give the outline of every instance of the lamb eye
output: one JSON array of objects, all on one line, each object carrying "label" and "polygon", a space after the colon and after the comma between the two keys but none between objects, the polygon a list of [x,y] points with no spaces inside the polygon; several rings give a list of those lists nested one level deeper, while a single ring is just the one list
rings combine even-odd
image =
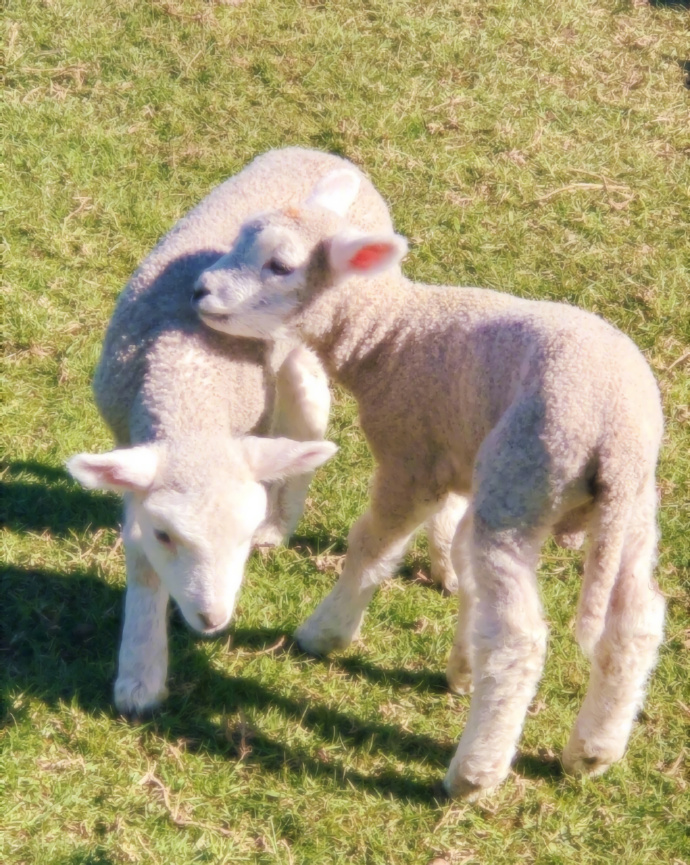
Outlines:
[{"label": "lamb eye", "polygon": [[294,268],[290,267],[282,262],[276,259],[271,259],[268,263],[267,268],[273,273],[277,275],[285,276],[290,274],[294,272]]},{"label": "lamb eye", "polygon": [[164,545],[169,546],[173,543],[170,536],[167,532],[160,530],[154,530],[154,535],[157,540]]}]

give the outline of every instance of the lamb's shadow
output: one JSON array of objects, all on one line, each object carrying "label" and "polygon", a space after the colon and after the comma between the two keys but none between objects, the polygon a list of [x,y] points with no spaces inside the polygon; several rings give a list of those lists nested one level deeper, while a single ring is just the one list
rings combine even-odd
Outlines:
[{"label": "lamb's shadow", "polygon": [[18,692],[41,700],[51,705],[74,699],[89,712],[111,712],[111,684],[113,679],[122,605],[122,591],[107,584],[92,571],[75,571],[68,576],[57,571],[3,565],[0,569],[0,620],[4,624],[0,636],[0,724],[4,724],[22,708],[16,708],[14,698]]},{"label": "lamb's shadow", "polygon": [[[401,730],[397,725],[376,719],[365,720],[352,713],[331,708],[322,704],[306,704],[300,700],[268,690],[255,680],[242,677],[227,677],[207,665],[202,669],[197,668],[194,683],[194,704],[215,705],[216,711],[220,706],[227,713],[250,709],[264,710],[277,708],[285,718],[300,722],[328,741],[338,739],[356,748],[365,742],[370,750],[388,754],[394,753],[402,757],[422,757],[431,764],[445,765],[452,754],[452,745],[440,743],[427,735]],[[182,708],[174,696],[170,706]]]},{"label": "lamb's shadow", "polygon": [[[115,718],[111,700],[123,598],[123,590],[108,585],[91,570],[76,570],[68,575],[49,570],[3,566],[0,570],[0,617],[5,626],[0,637],[0,727],[12,722],[23,714],[28,696],[52,705],[74,702],[89,713]],[[186,748],[237,760],[237,743],[225,727],[210,719],[220,711],[227,715],[240,712],[278,710],[287,721],[297,722],[314,731],[324,742],[340,741],[352,747],[367,746],[367,750],[399,755],[402,759],[416,757],[439,768],[439,775],[451,756],[453,744],[401,729],[396,725],[275,692],[253,678],[228,676],[213,667],[193,634],[172,621],[171,632],[172,695],[163,708],[145,724],[172,741],[184,740]],[[327,776],[336,783],[416,801],[432,801],[435,794],[430,785],[416,777],[412,767],[407,778],[392,769],[370,775],[344,768],[336,759],[316,757],[306,749],[284,743],[253,729],[248,759],[270,773],[282,771],[285,766],[311,776]],[[234,642],[243,648],[262,647],[284,635],[279,629],[236,629]]]},{"label": "lamb's shadow", "polygon": [[649,0],[650,6],[660,8],[668,8],[675,9],[690,8],[690,0]]},{"label": "lamb's shadow", "polygon": [[106,852],[98,850],[78,850],[72,853],[68,859],[64,860],[64,865],[114,865],[115,861]]},{"label": "lamb's shadow", "polygon": [[230,642],[232,649],[247,650],[255,652],[264,652],[269,651],[279,643],[289,645],[292,639],[286,630],[276,627],[263,627],[247,628],[235,625],[231,627]]},{"label": "lamb's shadow", "polygon": [[[353,714],[291,698],[267,689],[255,680],[244,677],[226,677],[211,673],[195,683],[193,695],[183,697],[173,694],[166,708],[149,722],[156,733],[174,741],[183,740],[188,751],[214,754],[235,761],[241,756],[270,773],[280,773],[287,767],[293,772],[314,778],[326,776],[341,786],[352,785],[357,788],[412,801],[430,802],[436,794],[431,785],[417,778],[413,766],[407,775],[388,769],[369,775],[357,770],[344,768],[336,756],[326,754],[321,748],[315,755],[309,748],[272,738],[255,725],[247,722],[245,732],[239,730],[238,717],[255,716],[266,709],[277,710],[288,721],[293,721],[315,733],[326,742],[336,741],[355,748],[366,745],[367,751],[399,755],[403,760],[414,755],[439,768],[439,777],[452,754],[452,746],[447,747],[426,736],[409,733],[392,724],[364,720]],[[229,722],[224,726],[211,721],[198,708],[207,704],[207,695],[212,695],[214,711],[221,710]],[[241,751],[247,744],[251,751],[244,756]]]},{"label": "lamb's shadow", "polygon": [[347,548],[347,538],[331,535],[324,532],[318,533],[314,532],[309,534],[294,534],[289,541],[288,546],[292,549],[312,555],[326,554],[333,555],[345,555]]},{"label": "lamb's shadow", "polygon": [[[67,576],[55,571],[7,566],[0,568],[0,618],[6,626],[0,635],[0,728],[22,714],[25,701],[15,702],[18,694],[37,698],[50,705],[73,701],[88,712],[115,718],[111,699],[123,597],[122,590],[104,583],[92,570],[76,571]],[[420,760],[438,770],[439,778],[451,759],[456,744],[446,735],[441,739],[403,729],[392,723],[281,694],[246,676],[228,676],[211,665],[194,635],[174,620],[171,624],[171,698],[144,726],[174,742],[184,741],[186,749],[216,755],[236,761],[240,751],[239,732],[210,718],[220,712],[227,717],[277,710],[286,721],[302,724],[324,741],[399,757],[402,761]],[[433,802],[438,790],[416,776],[412,765],[407,776],[390,769],[370,775],[343,767],[334,756],[279,741],[253,728],[248,737],[250,753],[242,756],[270,773],[282,772],[285,768],[314,777],[327,777],[338,784],[412,801]],[[381,669],[360,657],[313,663],[334,663],[350,675],[396,686],[441,691],[446,688],[441,674],[400,669]],[[297,653],[286,633],[278,628],[239,628],[232,630],[232,651],[264,652],[285,638],[280,651]],[[533,778],[552,779],[561,773],[557,761],[525,753],[516,762],[517,773]]]},{"label": "lamb's shadow", "polygon": [[518,756],[513,765],[513,767],[518,775],[532,780],[552,782],[563,776],[563,770],[561,762],[555,755],[547,754],[519,752]]},{"label": "lamb's shadow", "polygon": [[341,668],[356,678],[363,678],[378,684],[389,685],[399,688],[411,688],[418,691],[428,691],[438,693],[446,693],[448,689],[446,678],[442,672],[424,669],[420,670],[411,670],[403,668],[384,668],[373,664],[361,656],[348,656],[335,661]]},{"label": "lamb's shadow", "polygon": [[[414,757],[437,767],[440,775],[452,756],[455,744],[449,738],[444,742],[424,734],[412,732],[377,718],[363,718],[355,714],[304,699],[288,696],[266,688],[258,681],[245,676],[229,677],[206,663],[199,663],[199,652],[192,652],[196,657],[186,658],[184,678],[193,691],[184,686],[173,693],[167,706],[153,721],[157,730],[172,738],[192,739],[192,746],[233,758],[237,756],[237,738],[203,716],[197,708],[206,705],[231,717],[238,713],[259,714],[268,710],[277,710],[283,718],[306,727],[325,742],[338,741],[354,749],[366,745],[367,751],[387,755],[394,754],[404,761]],[[335,761],[315,757],[306,750],[276,741],[252,729],[250,743],[252,751],[248,759],[258,761],[265,770],[280,771],[284,766],[313,775],[326,775],[343,784],[350,783],[361,788],[414,800],[430,801],[435,792],[426,783],[388,771],[372,776],[344,769]],[[326,665],[334,662],[311,659],[303,654],[284,630],[277,628],[236,628],[232,630],[231,651],[291,655],[317,665]],[[194,676],[189,676],[189,664],[194,664]],[[348,669],[347,663],[339,663],[341,669]]]},{"label": "lamb's shadow", "polygon": [[[690,90],[690,59],[685,61],[678,61],[679,66],[684,74],[684,86]],[[690,0],[687,0],[685,5],[690,9]]]},{"label": "lamb's shadow", "polygon": [[[74,701],[88,712],[114,718],[112,695],[123,600],[123,589],[106,584],[93,569],[75,569],[68,575],[58,571],[4,565],[0,573],[0,728],[22,714],[25,701],[16,699],[20,693],[52,705]],[[149,723],[158,733],[174,741],[184,740],[187,746],[235,760],[239,753],[235,735],[208,718],[222,710],[226,715],[251,710],[277,709],[285,719],[307,726],[325,741],[341,741],[347,746],[412,759],[422,760],[442,773],[452,755],[456,743],[404,730],[396,725],[279,694],[248,677],[229,677],[210,665],[195,636],[174,620],[171,624],[172,698]],[[29,462],[6,463],[6,474],[18,479],[5,485],[2,516],[12,528],[48,529],[55,534],[97,526],[117,526],[118,500],[110,496],[94,496],[78,489],[63,470]],[[281,772],[285,766],[314,777],[327,776],[336,783],[409,800],[431,802],[436,793],[426,782],[417,779],[411,766],[409,777],[392,770],[369,775],[345,768],[334,758],[315,756],[299,746],[287,745],[253,729],[247,758],[269,772]],[[356,678],[400,688],[444,692],[446,682],[439,672],[378,667],[361,656],[351,656],[328,662]],[[233,628],[231,651],[263,652],[277,648],[285,652],[300,652],[282,628]],[[518,771],[530,777],[553,777],[555,767],[527,754],[517,762]],[[297,540],[311,549],[333,551],[334,538],[306,536]]]},{"label": "lamb's shadow", "polygon": [[113,494],[91,493],[80,488],[70,477],[65,470],[30,461],[2,461],[0,465],[0,473],[3,479],[0,485],[0,524],[17,531],[49,532],[54,536],[65,536],[71,531],[82,532],[90,528],[115,528],[119,525],[121,508],[118,498]]}]

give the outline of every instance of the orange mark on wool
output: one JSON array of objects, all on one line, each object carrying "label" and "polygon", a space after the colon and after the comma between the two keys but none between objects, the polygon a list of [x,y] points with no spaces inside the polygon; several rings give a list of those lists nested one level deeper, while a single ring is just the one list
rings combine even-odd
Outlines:
[{"label": "orange mark on wool", "polygon": [[290,207],[285,210],[285,215],[293,219],[297,219],[301,217],[301,211],[296,207]]},{"label": "orange mark on wool", "polygon": [[350,259],[350,265],[355,268],[363,270],[367,270],[379,263],[381,260],[390,249],[389,244],[372,244],[361,249]]}]

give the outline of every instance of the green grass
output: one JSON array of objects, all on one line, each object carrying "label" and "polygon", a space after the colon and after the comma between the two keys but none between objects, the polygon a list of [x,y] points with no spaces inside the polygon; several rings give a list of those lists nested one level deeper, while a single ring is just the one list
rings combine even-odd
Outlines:
[{"label": "green grass", "polygon": [[[552,863],[690,864],[689,722],[690,566],[690,362],[690,234],[690,34],[687,8],[612,0],[375,0],[338,3],[249,0],[238,6],[183,0],[10,0],[5,9],[5,75],[2,110],[4,271],[0,285],[0,444],[2,488],[0,543],[0,863],[141,863],[422,863],[441,857],[453,865]],[[89,384],[114,300],[135,266],[180,215],[259,152],[291,142],[333,150],[358,161],[391,203],[397,227],[413,241],[406,272],[419,279],[489,286],[526,296],[567,300],[597,311],[631,335],[644,350],[660,381],[669,425],[660,470],[662,537],[658,578],[669,599],[667,635],[647,702],[625,760],[600,779],[578,782],[560,775],[557,758],[586,687],[587,667],[573,644],[571,621],[579,585],[580,558],[548,547],[542,567],[543,594],[552,632],[547,666],[511,778],[478,807],[446,802],[437,789],[467,715],[467,699],[448,696],[441,676],[453,629],[454,604],[424,583],[429,563],[422,540],[411,550],[401,577],[385,586],[373,602],[360,645],[329,661],[310,660],[283,641],[334,583],[325,555],[341,554],[350,522],[365,508],[371,463],[350,398],[338,393],[330,435],[342,449],[317,477],[307,514],[292,547],[251,561],[230,640],[199,640],[173,618],[171,699],[152,720],[133,726],[118,718],[110,705],[124,584],[116,498],[85,493],[69,480],[60,466],[75,451],[106,449],[110,439],[91,401]]]}]

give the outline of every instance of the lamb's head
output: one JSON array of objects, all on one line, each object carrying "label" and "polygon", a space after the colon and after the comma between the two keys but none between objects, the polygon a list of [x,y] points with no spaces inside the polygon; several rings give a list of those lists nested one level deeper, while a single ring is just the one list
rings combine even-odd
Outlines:
[{"label": "lamb's head", "polygon": [[157,443],[119,449],[103,454],[80,454],[67,461],[68,471],[86,487],[113,490],[125,495],[124,541],[143,552],[165,588],[175,600],[189,625],[196,630],[210,635],[226,626],[231,618],[255,532],[266,517],[267,501],[265,482],[312,471],[335,453],[336,446],[327,441],[307,442],[251,437],[201,445],[194,454],[181,455],[171,444]]},{"label": "lamb's head", "polygon": [[360,179],[356,172],[340,168],[323,177],[302,205],[256,215],[244,224],[232,249],[197,278],[192,297],[192,305],[206,325],[236,336],[274,339],[315,296],[353,276],[368,276],[397,266],[407,250],[406,240],[391,232],[366,236],[348,224],[345,217],[359,190]]}]

